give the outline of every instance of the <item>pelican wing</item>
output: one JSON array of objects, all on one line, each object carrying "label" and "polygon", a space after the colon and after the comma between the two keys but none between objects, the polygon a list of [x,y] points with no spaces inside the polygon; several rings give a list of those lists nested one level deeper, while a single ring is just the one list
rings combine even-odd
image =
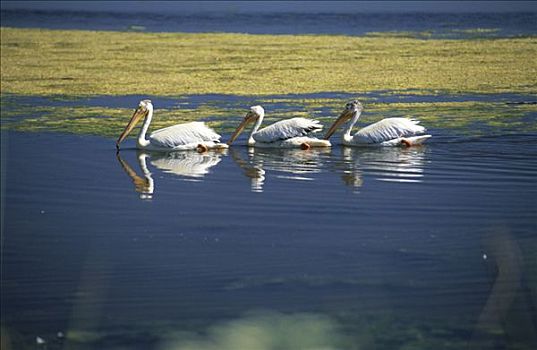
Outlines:
[{"label": "pelican wing", "polygon": [[356,133],[353,138],[365,143],[379,143],[403,137],[411,136],[425,132],[425,128],[419,125],[419,121],[406,118],[387,118],[363,128]]},{"label": "pelican wing", "polygon": [[220,136],[210,128],[206,126],[203,122],[192,122],[190,123],[180,124],[157,130],[149,136],[150,142],[156,146],[170,148],[193,143],[214,141],[218,143]]},{"label": "pelican wing", "polygon": [[304,136],[322,130],[323,126],[318,121],[299,117],[289,119],[280,121],[279,121],[271,125],[260,130],[253,135],[255,141],[267,143],[290,139],[295,137]]}]

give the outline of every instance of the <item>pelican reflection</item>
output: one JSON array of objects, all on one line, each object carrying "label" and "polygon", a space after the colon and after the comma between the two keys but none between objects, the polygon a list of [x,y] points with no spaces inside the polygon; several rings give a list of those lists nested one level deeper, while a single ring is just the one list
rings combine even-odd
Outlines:
[{"label": "pelican reflection", "polygon": [[378,181],[415,183],[423,181],[425,158],[425,147],[403,148],[364,148],[342,147],[342,162],[336,164],[336,171],[341,172],[341,177],[345,185],[358,189],[364,184],[364,175],[372,176]]},{"label": "pelican reflection", "polygon": [[[231,148],[229,149],[231,157],[239,167],[243,170],[243,174],[251,180],[251,192],[263,192],[263,188],[265,177],[265,171],[258,165],[254,164],[250,155],[250,150],[248,153],[248,159],[244,159],[241,155],[239,150],[235,148]],[[251,151],[254,152],[254,150],[252,147]]]},{"label": "pelican reflection", "polygon": [[244,156],[244,151],[236,148],[229,149],[230,155],[237,165],[243,170],[245,175],[251,179],[251,188],[253,192],[262,192],[265,181],[265,176],[266,172],[273,172],[277,178],[282,178],[296,180],[313,180],[312,174],[321,172],[323,159],[322,155],[329,155],[332,151],[328,148],[315,148],[305,151],[298,149],[264,149],[249,147]]},{"label": "pelican reflection", "polygon": [[157,153],[151,153],[151,165],[163,171],[163,172],[172,174],[192,180],[201,179],[210,172],[210,169],[220,163],[223,155],[227,154],[227,149],[223,149],[200,153],[191,151],[183,152]]},{"label": "pelican reflection", "polygon": [[137,151],[137,159],[142,175],[140,176],[117,152],[117,158],[121,166],[125,172],[131,179],[135,187],[135,191],[140,193],[140,199],[151,199],[155,189],[154,181],[147,165],[147,159],[149,159],[151,165],[165,173],[173,174],[190,181],[198,181],[210,172],[210,169],[218,164],[222,159],[222,155],[226,154],[227,150],[223,149],[202,153],[188,151],[163,153],[142,151]]},{"label": "pelican reflection", "polygon": [[125,172],[131,179],[135,187],[135,191],[139,193],[141,199],[151,199],[154,191],[154,181],[148,168],[147,169],[146,159],[149,155],[144,152],[138,152],[137,157],[138,162],[140,168],[142,172],[142,176],[139,176],[133,168],[122,158],[118,152],[116,156],[120,164]]}]

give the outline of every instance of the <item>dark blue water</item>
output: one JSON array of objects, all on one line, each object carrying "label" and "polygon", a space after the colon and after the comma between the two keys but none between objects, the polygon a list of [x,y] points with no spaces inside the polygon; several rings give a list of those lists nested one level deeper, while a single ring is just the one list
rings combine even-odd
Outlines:
[{"label": "dark blue water", "polygon": [[[113,139],[52,133],[21,133],[3,130],[1,141],[1,200],[2,208],[1,293],[2,349],[225,349],[537,349],[537,136],[534,131],[535,113],[529,112],[525,117],[512,117],[513,126],[495,127],[483,124],[487,116],[469,126],[442,128],[442,120],[428,129],[434,136],[423,148],[357,149],[336,146],[326,150],[253,150],[240,145],[224,152],[164,154],[137,152],[131,139],[117,156]],[[298,33],[364,35],[369,32],[401,31],[430,32],[432,38],[507,37],[535,35],[536,13],[486,14],[276,14],[177,15],[19,11],[2,11],[2,26],[71,29],[165,32],[230,32],[284,34]],[[180,98],[151,96],[158,108],[175,108],[183,102],[194,108],[209,101],[215,107],[241,109],[250,104],[271,102],[271,109],[294,110],[300,103],[288,105],[277,98],[357,98],[355,94],[331,92],[311,95],[241,97],[217,95],[189,96]],[[23,97],[2,94],[3,108],[51,106],[98,106],[130,108],[145,96],[94,97],[79,99]],[[379,102],[489,101],[508,104],[535,103],[535,96],[508,94],[497,95],[423,96],[371,92],[357,97]],[[488,29],[478,33],[464,31],[477,28]]]},{"label": "dark blue water", "polygon": [[[36,11],[22,10],[3,10],[1,14],[2,26],[16,27],[126,31],[171,32],[229,32],[259,34],[330,34],[363,35],[370,32],[402,31],[407,32],[429,32],[432,38],[510,37],[536,35],[537,12],[521,13],[460,13],[456,14],[442,13],[344,13],[340,14],[272,13],[251,14],[229,13],[222,15],[213,13],[179,14],[137,13]],[[478,28],[487,30],[480,32],[465,32]]]},{"label": "dark blue water", "polygon": [[419,349],[534,349],[536,345],[537,233],[537,134],[474,138],[465,142],[441,135],[423,148],[355,149],[342,147],[311,151],[253,150],[240,146],[221,153],[148,154],[127,148],[116,156],[113,139],[48,133],[9,133],[2,133],[2,325],[17,349],[35,344],[37,335],[47,341],[48,349],[315,349],[389,349],[409,347]]}]

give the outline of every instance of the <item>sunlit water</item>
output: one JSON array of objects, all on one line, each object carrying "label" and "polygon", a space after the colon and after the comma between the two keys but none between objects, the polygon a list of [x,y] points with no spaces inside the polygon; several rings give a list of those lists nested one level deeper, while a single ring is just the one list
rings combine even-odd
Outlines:
[{"label": "sunlit water", "polygon": [[37,335],[46,341],[48,349],[456,349],[536,349],[537,265],[536,203],[537,191],[537,134],[524,134],[458,138],[435,129],[433,138],[425,147],[370,149],[338,147],[309,151],[255,150],[239,145],[225,152],[161,154],[135,151],[131,140],[117,156],[112,139],[51,133],[27,133],[5,132],[2,136],[2,309],[3,337],[35,349]]}]

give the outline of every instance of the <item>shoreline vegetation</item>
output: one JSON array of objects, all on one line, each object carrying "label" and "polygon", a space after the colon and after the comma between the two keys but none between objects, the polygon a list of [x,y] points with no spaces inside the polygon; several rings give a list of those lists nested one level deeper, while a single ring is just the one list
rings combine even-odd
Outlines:
[{"label": "shoreline vegetation", "polygon": [[313,93],[334,91],[357,93],[384,90],[399,91],[414,90],[417,94],[439,91],[443,94],[478,93],[508,93],[537,94],[537,37],[498,39],[432,39],[424,40],[393,35],[360,37],[328,35],[264,35],[216,33],[146,33],[70,30],[26,29],[1,27],[1,93],[36,96],[145,95],[171,96],[201,94],[259,95]]}]

